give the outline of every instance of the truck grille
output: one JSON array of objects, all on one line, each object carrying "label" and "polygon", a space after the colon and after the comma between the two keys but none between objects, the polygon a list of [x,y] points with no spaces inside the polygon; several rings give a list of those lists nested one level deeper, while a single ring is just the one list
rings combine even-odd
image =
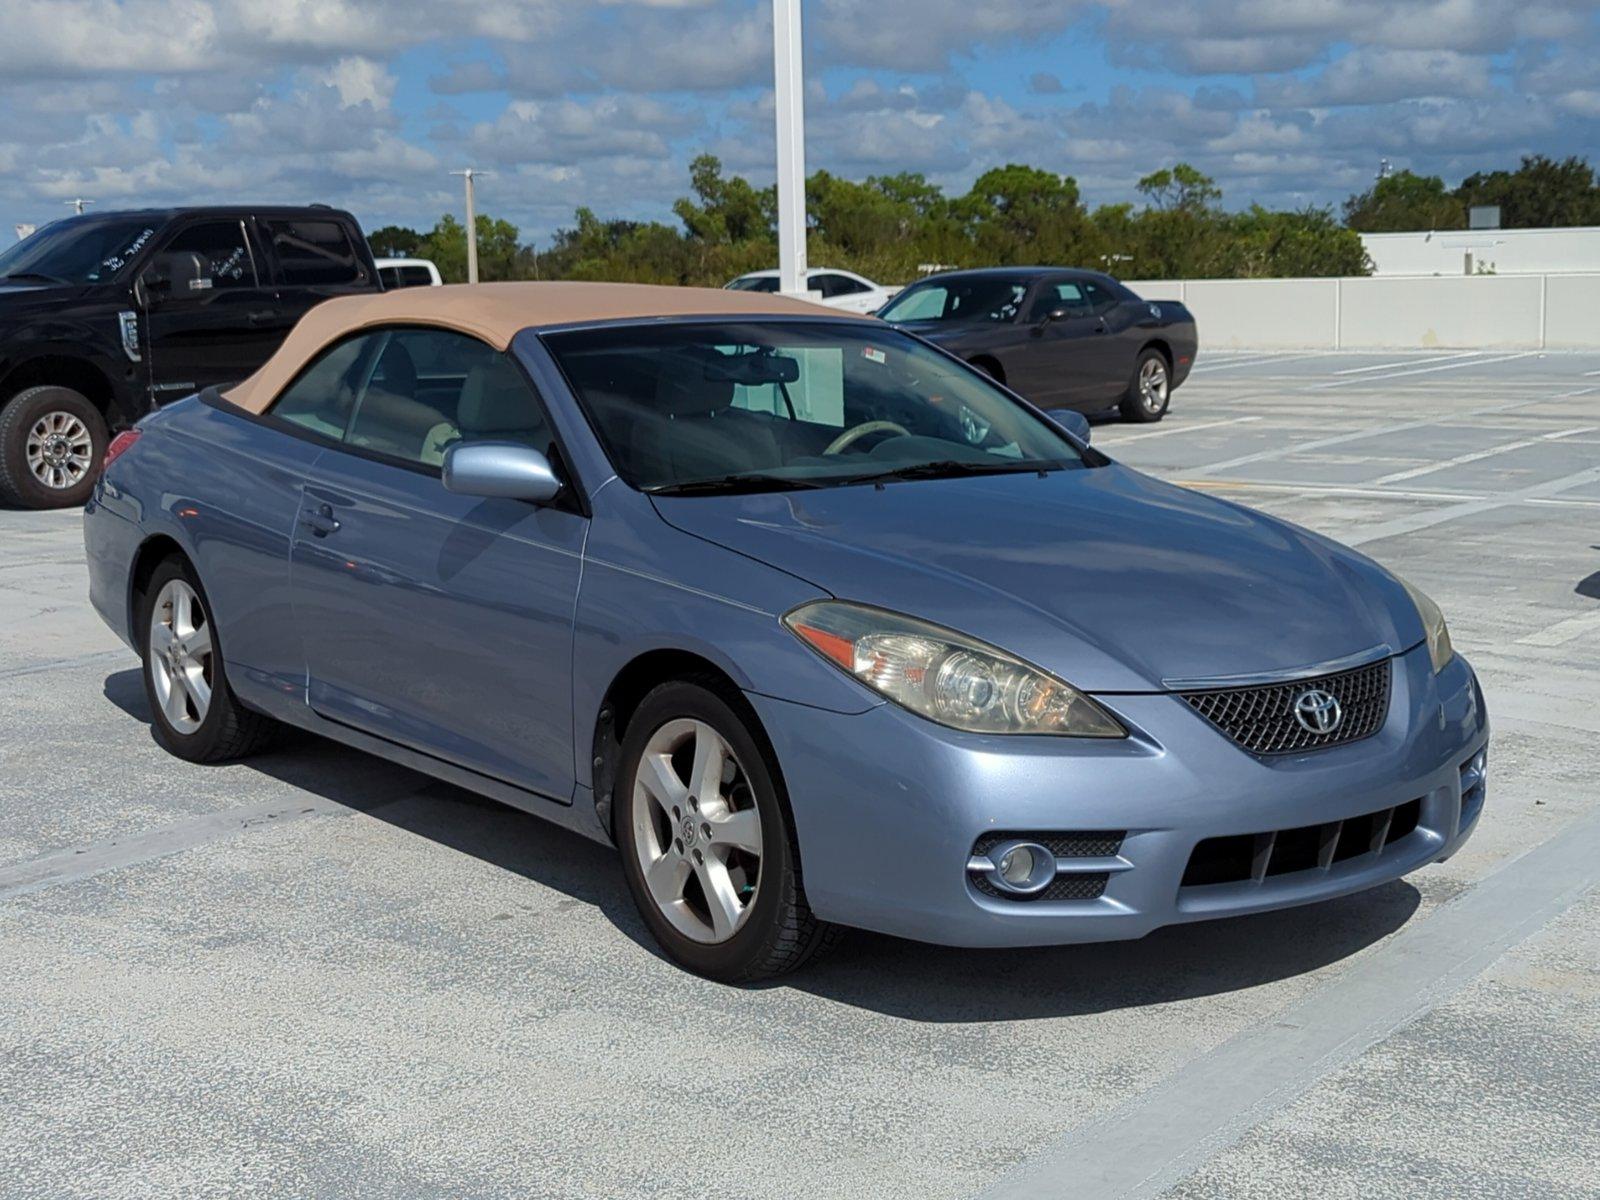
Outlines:
[{"label": "truck grille", "polygon": [[[1258,756],[1291,753],[1346,744],[1371,735],[1381,728],[1387,714],[1391,687],[1391,660],[1384,660],[1342,672],[1283,683],[1247,687],[1179,692],[1184,702],[1242,747]],[[1331,733],[1319,733],[1302,725],[1295,716],[1295,701],[1310,689],[1320,689],[1337,699],[1343,718]]]}]

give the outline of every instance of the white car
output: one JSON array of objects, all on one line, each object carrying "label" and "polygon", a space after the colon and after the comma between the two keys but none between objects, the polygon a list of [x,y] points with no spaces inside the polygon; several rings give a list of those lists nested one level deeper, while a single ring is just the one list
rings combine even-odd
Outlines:
[{"label": "white car", "polygon": [[401,288],[419,286],[441,286],[443,281],[437,266],[430,260],[415,258],[376,258],[375,262],[384,290],[396,290]]},{"label": "white car", "polygon": [[[809,290],[820,294],[820,303],[842,310],[864,313],[874,312],[888,302],[900,289],[883,286],[850,271],[815,267],[807,273],[807,285]],[[725,285],[727,289],[763,292],[779,291],[779,273],[776,269],[746,273]]]}]

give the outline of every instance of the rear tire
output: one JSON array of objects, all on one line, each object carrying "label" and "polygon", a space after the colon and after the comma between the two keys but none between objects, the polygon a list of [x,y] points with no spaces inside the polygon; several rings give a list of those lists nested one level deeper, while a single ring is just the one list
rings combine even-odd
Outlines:
[{"label": "rear tire", "polygon": [[139,624],[145,688],[156,742],[176,756],[195,763],[213,763],[250,756],[269,745],[283,728],[275,720],[240,706],[228,685],[222,652],[205,593],[189,562],[175,555],[158,564],[150,577],[140,605]]},{"label": "rear tire", "polygon": [[1125,396],[1118,408],[1124,420],[1137,423],[1157,422],[1164,416],[1170,403],[1171,387],[1171,374],[1166,358],[1160,350],[1151,347],[1141,351]]},{"label": "rear tire", "polygon": [[724,698],[697,683],[678,681],[659,685],[644,698],[627,725],[613,797],[613,820],[628,884],[648,928],[670,957],[693,972],[728,983],[749,982],[794,970],[837,941],[843,931],[813,916],[801,885],[798,850],[776,772],[742,716]]},{"label": "rear tire", "polygon": [[0,501],[27,508],[40,509],[79,506],[88,499],[100,471],[109,435],[103,416],[83,394],[69,388],[45,385],[25,389],[0,408]]}]

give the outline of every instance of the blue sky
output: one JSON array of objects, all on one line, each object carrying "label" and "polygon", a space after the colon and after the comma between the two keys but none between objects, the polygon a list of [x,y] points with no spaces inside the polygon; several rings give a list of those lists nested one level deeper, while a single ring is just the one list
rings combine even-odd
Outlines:
[{"label": "blue sky", "polygon": [[[605,215],[671,220],[670,203],[687,190],[687,160],[704,149],[761,183],[772,175],[770,4],[762,0],[121,0],[7,0],[8,37],[0,54],[0,227],[61,216],[71,196],[90,196],[100,209],[148,204],[318,200],[350,207],[369,228],[393,221],[426,226],[461,202],[449,170],[470,163],[495,173],[480,185],[480,206],[543,240],[584,204]],[[805,0],[809,165],[853,177],[915,169],[957,190],[989,166],[1019,160],[1076,177],[1090,202],[1131,200],[1139,176],[1182,159],[1216,176],[1230,205],[1334,203],[1369,184],[1380,158],[1454,181],[1475,170],[1514,165],[1523,153],[1600,155],[1600,0],[1164,0]]]}]

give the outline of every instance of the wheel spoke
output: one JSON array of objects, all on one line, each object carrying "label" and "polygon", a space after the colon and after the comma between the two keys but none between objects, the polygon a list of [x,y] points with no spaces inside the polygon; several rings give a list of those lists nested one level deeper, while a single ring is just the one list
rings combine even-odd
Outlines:
[{"label": "wheel spoke", "polygon": [[641,760],[638,776],[638,781],[646,793],[663,811],[671,823],[674,806],[682,807],[689,792],[678,776],[672,764],[670,756],[664,753],[646,753]]},{"label": "wheel spoke", "polygon": [[727,747],[719,735],[708,726],[702,724],[696,728],[693,766],[688,790],[703,805],[720,799],[727,754]]},{"label": "wheel spoke", "polygon": [[174,588],[172,595],[172,631],[181,639],[194,631],[191,593],[185,588]]},{"label": "wheel spoke", "polygon": [[178,639],[180,651],[190,658],[197,661],[212,652],[210,626],[207,622]]},{"label": "wheel spoke", "polygon": [[163,710],[169,723],[181,731],[191,720],[188,709],[188,692],[182,684],[180,676],[169,675],[165,694],[161,696]]},{"label": "wheel spoke", "polygon": [[211,697],[211,688],[205,679],[201,669],[197,664],[181,668],[178,676],[184,690],[192,701],[196,718],[203,720],[208,710]]},{"label": "wheel spoke", "polygon": [[158,621],[152,624],[150,632],[150,651],[154,654],[164,654],[169,651],[175,638],[171,629],[167,624]]},{"label": "wheel spoke", "polygon": [[693,868],[701,883],[712,922],[713,931],[718,939],[726,938],[734,931],[744,910],[733,884],[726,865],[714,857],[708,856]]},{"label": "wheel spoke", "polygon": [[720,816],[707,815],[714,843],[736,848],[758,856],[762,853],[760,817],[758,811],[754,808],[729,812]]},{"label": "wheel spoke", "polygon": [[684,886],[690,874],[690,865],[686,859],[674,853],[666,853],[657,858],[644,872],[646,884],[653,898],[664,908],[681,900]]}]

